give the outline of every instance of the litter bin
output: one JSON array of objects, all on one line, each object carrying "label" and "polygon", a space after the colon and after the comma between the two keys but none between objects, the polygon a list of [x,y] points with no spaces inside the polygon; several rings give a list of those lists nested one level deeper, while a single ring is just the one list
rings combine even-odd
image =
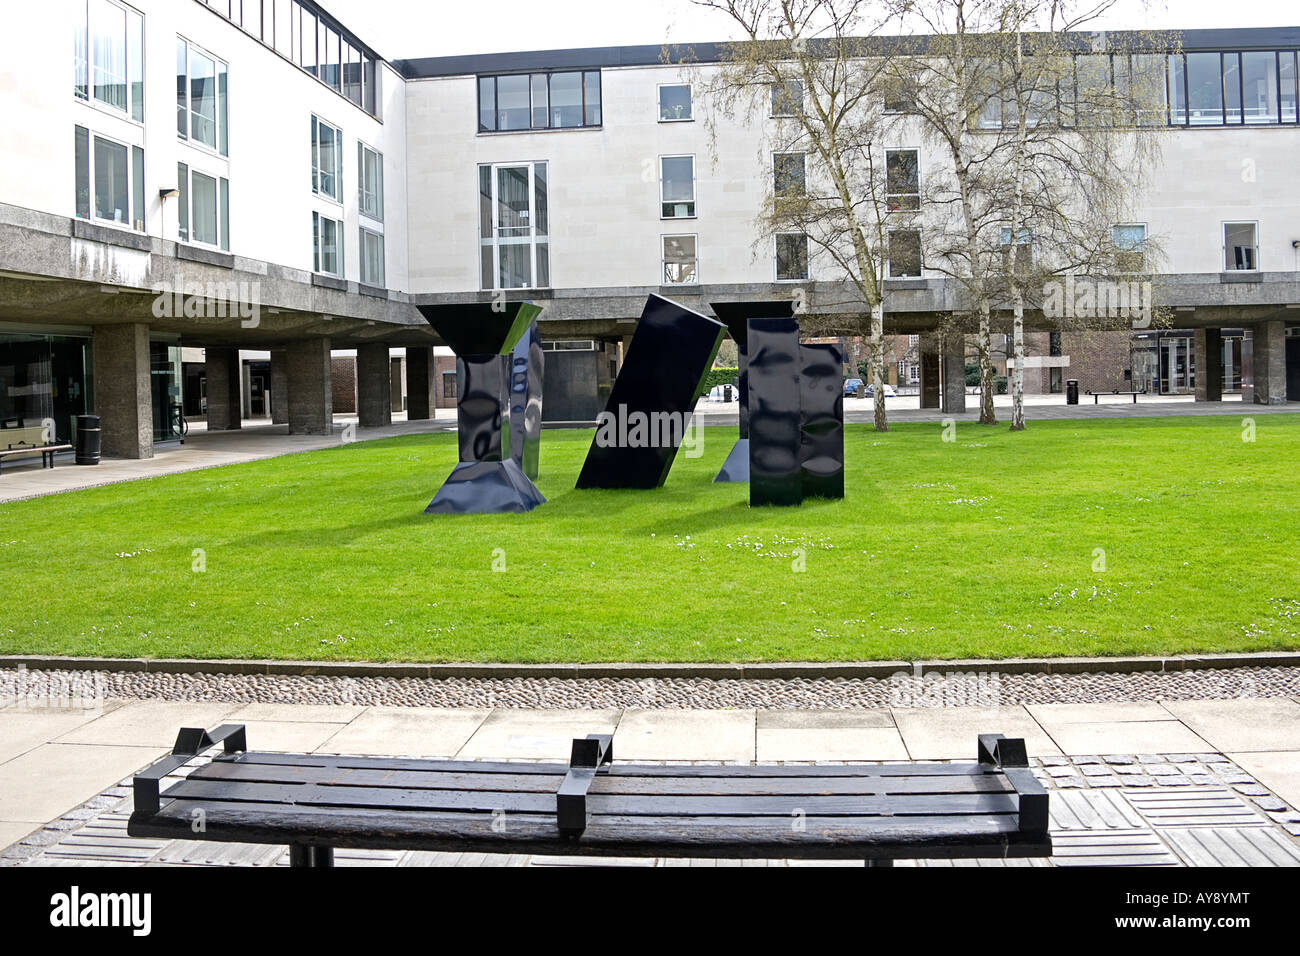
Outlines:
[{"label": "litter bin", "polygon": [[100,463],[101,455],[101,440],[100,417],[93,415],[80,415],[76,417],[77,426],[75,438],[75,464],[80,465],[96,465]]},{"label": "litter bin", "polygon": [[723,401],[728,403],[733,400],[733,388],[729,383],[723,386]]},{"label": "litter bin", "polygon": [[1066,389],[1067,405],[1079,405],[1079,381],[1071,379],[1066,381]]}]

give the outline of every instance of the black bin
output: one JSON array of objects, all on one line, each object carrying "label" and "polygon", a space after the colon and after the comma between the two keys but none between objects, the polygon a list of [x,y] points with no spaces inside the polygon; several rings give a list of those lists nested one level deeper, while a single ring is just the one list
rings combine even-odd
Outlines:
[{"label": "black bin", "polygon": [[733,386],[727,383],[723,388],[723,402],[731,402],[733,399]]},{"label": "black bin", "polygon": [[99,416],[91,415],[80,415],[76,417],[77,426],[74,445],[75,453],[75,464],[80,465],[96,465],[100,463],[101,457],[101,433]]},{"label": "black bin", "polygon": [[1066,381],[1066,393],[1067,405],[1079,405],[1079,381],[1071,379]]}]

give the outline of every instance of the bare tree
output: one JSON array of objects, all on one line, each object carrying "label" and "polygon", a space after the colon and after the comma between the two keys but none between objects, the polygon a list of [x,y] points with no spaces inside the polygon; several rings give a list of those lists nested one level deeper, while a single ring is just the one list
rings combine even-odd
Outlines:
[{"label": "bare tree", "polygon": [[[772,186],[759,217],[759,232],[806,234],[812,260],[830,261],[842,272],[851,303],[818,302],[815,309],[825,322],[831,306],[867,315],[875,429],[888,430],[884,399],[883,334],[886,304],[884,262],[887,254],[889,209],[884,151],[880,145],[892,120],[880,107],[881,81],[889,61],[876,39],[891,19],[891,12],[881,0],[692,0],[729,18],[744,38],[731,44],[718,70],[697,78],[709,116],[742,114],[775,117],[774,150],[803,156],[802,165],[778,159],[770,179]],[[828,325],[821,334],[844,334],[848,330]]]}]

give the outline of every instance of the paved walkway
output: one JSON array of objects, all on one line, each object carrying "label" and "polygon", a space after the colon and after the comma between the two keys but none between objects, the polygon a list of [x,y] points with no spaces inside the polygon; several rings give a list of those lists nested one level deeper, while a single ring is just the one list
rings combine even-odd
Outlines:
[{"label": "paved walkway", "polygon": [[[553,710],[218,703],[110,700],[84,710],[14,701],[0,712],[0,847],[0,864],[283,863],[279,848],[217,847],[131,840],[124,835],[130,775],[167,752],[179,726],[211,726],[230,721],[247,724],[249,746],[258,750],[566,761],[571,739],[591,732],[614,733],[617,758],[636,761],[825,762],[972,759],[978,732],[998,732],[1025,738],[1039,777],[1059,794],[1053,798],[1054,863],[1300,865],[1300,698],[1280,697],[1243,700],[1028,705],[976,708],[886,708],[858,711],[669,710],[651,709]],[[455,862],[484,865],[558,862],[541,858],[356,852],[340,860],[376,864]]]}]

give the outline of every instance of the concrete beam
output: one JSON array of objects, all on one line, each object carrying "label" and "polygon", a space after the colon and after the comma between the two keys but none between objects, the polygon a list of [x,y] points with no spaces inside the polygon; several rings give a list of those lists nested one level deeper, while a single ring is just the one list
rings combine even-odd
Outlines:
[{"label": "concrete beam", "polygon": [[1193,334],[1195,370],[1194,374],[1195,400],[1199,402],[1220,402],[1222,398],[1224,372],[1222,358],[1223,343],[1221,329],[1196,329]]},{"label": "concrete beam", "polygon": [[358,418],[361,427],[383,427],[391,424],[392,418],[391,385],[391,369],[388,344],[383,343],[367,343],[357,347]]},{"label": "concrete beam", "polygon": [[433,417],[437,404],[437,378],[433,347],[406,348],[407,408],[407,420],[427,420]]},{"label": "concrete beam", "polygon": [[101,419],[101,449],[105,457],[145,459],[154,457],[149,326],[141,324],[98,326],[93,331],[94,411]]},{"label": "concrete beam", "polygon": [[331,379],[330,339],[317,338],[301,340],[289,343],[286,350],[289,398],[289,433],[315,435],[332,433],[333,415]]},{"label": "concrete beam", "polygon": [[1279,319],[1258,324],[1254,329],[1253,342],[1254,403],[1270,405],[1286,404],[1287,398],[1285,323]]},{"label": "concrete beam", "polygon": [[206,348],[205,353],[205,366],[208,431],[238,430],[242,427],[241,404],[241,366],[238,350],[233,348]]}]

